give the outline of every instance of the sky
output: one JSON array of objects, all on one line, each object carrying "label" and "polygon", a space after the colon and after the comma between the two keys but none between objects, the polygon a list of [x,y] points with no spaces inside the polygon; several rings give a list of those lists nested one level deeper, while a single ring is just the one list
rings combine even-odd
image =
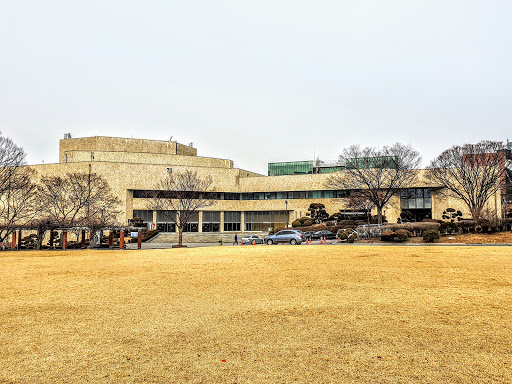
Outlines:
[{"label": "sky", "polygon": [[263,0],[253,1],[95,0],[0,0],[0,130],[25,149],[29,164],[58,162],[58,144],[66,132],[77,138],[97,135],[167,140],[172,139],[198,148],[198,155],[232,159],[237,167],[266,174],[268,162],[312,159],[335,160],[343,148],[350,145],[381,146],[399,142],[413,145],[423,156],[423,165],[452,145],[483,140],[512,140],[512,22],[512,1],[474,0],[364,0],[338,1]]}]

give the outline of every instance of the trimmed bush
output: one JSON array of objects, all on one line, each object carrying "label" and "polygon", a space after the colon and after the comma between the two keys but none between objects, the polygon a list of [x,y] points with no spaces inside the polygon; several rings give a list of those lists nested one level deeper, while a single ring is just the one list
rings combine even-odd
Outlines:
[{"label": "trimmed bush", "polygon": [[298,220],[296,220],[292,222],[292,227],[299,227],[303,224]]},{"label": "trimmed bush", "polygon": [[396,235],[396,233],[392,231],[383,231],[381,235],[381,240],[383,241],[390,242],[394,241],[394,239]]},{"label": "trimmed bush", "polygon": [[341,241],[345,241],[345,240],[350,243],[353,243],[358,237],[358,235],[348,230],[345,230],[341,229],[337,232],[337,236]]},{"label": "trimmed bush", "polygon": [[439,232],[443,233],[444,234],[453,234],[457,232],[458,230],[458,228],[456,224],[452,222],[443,222],[439,227]]},{"label": "trimmed bush", "polygon": [[411,233],[408,231],[404,229],[401,229],[395,232],[396,233],[395,237],[393,241],[398,242],[406,242],[409,237],[411,237]]},{"label": "trimmed bush", "polygon": [[440,237],[440,235],[438,231],[436,230],[428,230],[423,233],[423,241],[427,243],[433,243],[439,239]]}]

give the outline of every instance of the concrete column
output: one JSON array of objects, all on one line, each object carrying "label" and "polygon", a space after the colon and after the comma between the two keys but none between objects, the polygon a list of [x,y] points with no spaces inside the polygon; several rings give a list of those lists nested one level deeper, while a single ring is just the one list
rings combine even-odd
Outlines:
[{"label": "concrete column", "polygon": [[224,232],[224,211],[220,211],[220,231],[221,233]]},{"label": "concrete column", "polygon": [[82,230],[81,235],[81,248],[84,249],[85,247],[85,241],[86,231],[84,230]]},{"label": "concrete column", "polygon": [[62,249],[65,250],[67,249],[67,231],[63,231],[62,234]]},{"label": "concrete column", "polygon": [[16,248],[16,231],[13,231],[12,234],[12,239],[11,248],[14,249]]},{"label": "concrete column", "polygon": [[138,238],[137,242],[138,246],[138,249],[141,249],[142,235],[142,233],[140,229],[138,232]]},{"label": "concrete column", "polygon": [[203,215],[203,211],[198,211],[198,232],[201,233],[202,233],[202,227]]},{"label": "concrete column", "polygon": [[112,249],[113,247],[113,230],[110,230],[109,233],[109,248]]},{"label": "concrete column", "polygon": [[157,225],[156,226],[157,222],[157,211],[155,210],[153,210],[153,225],[151,229],[156,229]]},{"label": "concrete column", "polygon": [[241,229],[241,232],[245,232],[245,212],[243,211],[241,211],[241,221],[240,225]]},{"label": "concrete column", "polygon": [[21,249],[22,243],[22,232],[21,228],[18,232],[18,249]]}]

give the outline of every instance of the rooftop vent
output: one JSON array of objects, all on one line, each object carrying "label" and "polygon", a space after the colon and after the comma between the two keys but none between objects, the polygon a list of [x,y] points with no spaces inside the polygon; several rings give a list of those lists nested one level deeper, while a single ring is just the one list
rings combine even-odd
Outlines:
[{"label": "rooftop vent", "polygon": [[64,139],[71,139],[71,134],[69,133],[65,133],[64,135]]}]

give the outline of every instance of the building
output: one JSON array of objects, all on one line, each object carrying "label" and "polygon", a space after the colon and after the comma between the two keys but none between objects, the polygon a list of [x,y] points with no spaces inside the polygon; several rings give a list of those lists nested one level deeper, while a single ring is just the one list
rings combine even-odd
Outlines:
[{"label": "building", "polygon": [[[291,165],[287,171],[293,174],[266,176],[234,167],[233,160],[198,156],[196,148],[171,141],[162,141],[95,136],[83,138],[66,138],[60,141],[59,163],[30,166],[41,175],[61,175],[71,172],[88,172],[89,168],[109,181],[112,190],[121,200],[122,212],[118,220],[125,225],[129,218],[142,217],[148,228],[155,227],[165,233],[159,236],[161,241],[175,241],[177,235],[175,222],[162,212],[152,211],[144,197],[148,191],[157,190],[159,181],[163,178],[168,170],[179,171],[192,168],[202,177],[211,175],[217,195],[216,204],[197,213],[186,228],[183,241],[215,241],[232,239],[234,233],[253,232],[265,233],[271,228],[291,224],[295,219],[305,216],[311,203],[318,202],[325,204],[327,212],[332,214],[346,208],[348,191],[329,190],[325,185],[330,173],[313,172],[314,167],[309,168],[309,162],[299,162]],[[419,170],[418,185],[402,191],[390,201],[384,212],[390,222],[396,222],[403,210],[409,210],[418,221],[426,217],[441,218],[443,210],[450,207],[460,210],[469,218],[469,213],[459,200],[439,196],[437,187],[426,183]],[[489,202],[491,209],[501,212],[501,197]]]}]

